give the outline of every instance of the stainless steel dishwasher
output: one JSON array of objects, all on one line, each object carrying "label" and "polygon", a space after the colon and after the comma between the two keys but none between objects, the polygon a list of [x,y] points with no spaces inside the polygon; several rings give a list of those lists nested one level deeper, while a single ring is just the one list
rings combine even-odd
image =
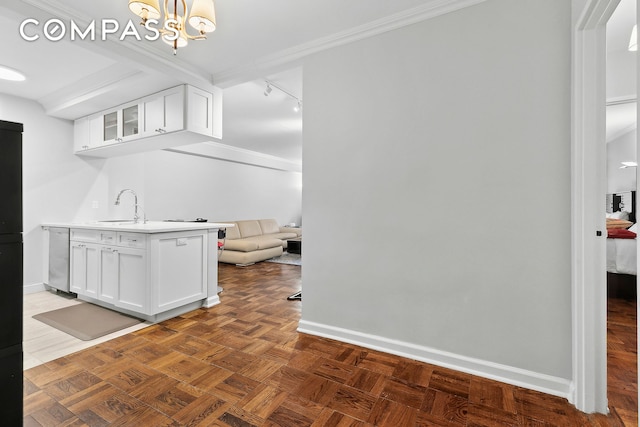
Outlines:
[{"label": "stainless steel dishwasher", "polygon": [[49,287],[54,288],[67,293],[70,291],[69,270],[69,256],[70,242],[69,244],[70,235],[69,228],[49,227],[49,256],[48,283],[46,283]]}]

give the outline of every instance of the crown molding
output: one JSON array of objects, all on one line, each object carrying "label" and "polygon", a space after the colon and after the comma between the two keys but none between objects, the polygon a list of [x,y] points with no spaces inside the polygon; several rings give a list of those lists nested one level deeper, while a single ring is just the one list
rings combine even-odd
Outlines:
[{"label": "crown molding", "polygon": [[609,106],[633,103],[637,102],[637,96],[635,95],[625,95],[627,96],[623,96],[613,97],[607,98],[606,105]]},{"label": "crown molding", "polygon": [[259,58],[251,63],[224,71],[213,75],[213,83],[220,87],[228,87],[245,81],[252,80],[275,70],[286,68],[285,65],[298,65],[304,57],[318,52],[364,39],[453,12],[482,3],[487,0],[431,0],[422,5],[340,32],[283,50],[277,53]]}]

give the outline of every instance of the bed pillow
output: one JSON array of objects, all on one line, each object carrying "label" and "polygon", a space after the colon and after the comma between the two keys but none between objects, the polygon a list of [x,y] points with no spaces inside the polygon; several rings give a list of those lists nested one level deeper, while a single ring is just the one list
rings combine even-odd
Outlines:
[{"label": "bed pillow", "polygon": [[625,229],[609,229],[608,232],[608,238],[630,239],[635,239],[637,235],[637,234],[629,230]]},{"label": "bed pillow", "polygon": [[637,234],[637,223],[634,223],[633,226],[629,227],[628,230],[633,232]]},{"label": "bed pillow", "polygon": [[609,219],[616,219],[629,220],[629,212],[625,211],[619,211],[615,212],[607,213],[606,216]]},{"label": "bed pillow", "polygon": [[609,229],[626,229],[633,225],[633,222],[627,220],[619,219],[615,219],[607,218],[606,223],[606,228]]}]

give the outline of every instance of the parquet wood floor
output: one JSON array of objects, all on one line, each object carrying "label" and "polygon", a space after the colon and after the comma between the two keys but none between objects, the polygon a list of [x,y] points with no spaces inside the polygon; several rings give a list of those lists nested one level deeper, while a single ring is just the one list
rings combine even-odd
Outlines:
[{"label": "parquet wood floor", "polygon": [[24,374],[24,426],[394,426],[637,426],[637,407],[635,303],[619,301],[611,303],[610,341],[611,415],[583,415],[563,399],[352,345],[296,333],[301,307],[300,301],[287,301],[286,297],[300,289],[300,267],[273,263],[260,263],[250,267],[220,266],[221,304],[209,309],[200,309],[27,370]]}]

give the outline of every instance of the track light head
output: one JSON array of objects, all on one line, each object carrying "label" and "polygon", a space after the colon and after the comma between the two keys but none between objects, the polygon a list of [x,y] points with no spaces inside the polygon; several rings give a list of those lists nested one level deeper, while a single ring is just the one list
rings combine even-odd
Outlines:
[{"label": "track light head", "polygon": [[266,98],[272,92],[273,88],[277,89],[278,91],[287,96],[293,99],[295,103],[293,108],[294,112],[298,113],[302,108],[302,100],[278,85],[268,80],[265,80],[266,88],[263,93]]}]

